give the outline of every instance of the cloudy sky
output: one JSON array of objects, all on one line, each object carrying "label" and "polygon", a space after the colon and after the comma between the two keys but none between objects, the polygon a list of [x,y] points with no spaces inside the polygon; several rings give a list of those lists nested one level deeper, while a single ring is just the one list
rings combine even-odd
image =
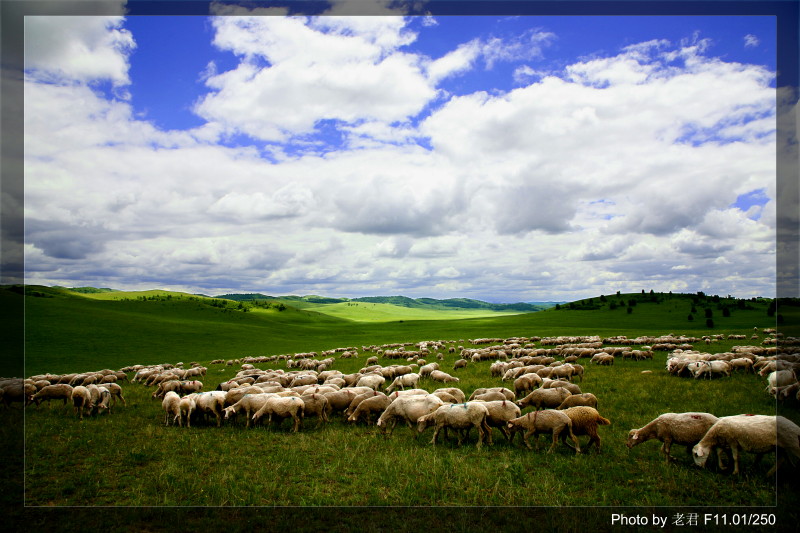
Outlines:
[{"label": "cloudy sky", "polygon": [[221,7],[211,17],[25,17],[25,258],[27,283],[140,289],[161,288],[208,294],[251,292],[351,297],[400,294],[412,297],[468,297],[497,302],[564,300],[641,290],[775,296],[775,19],[771,17],[483,17],[284,17],[280,11],[254,13],[244,8]]}]

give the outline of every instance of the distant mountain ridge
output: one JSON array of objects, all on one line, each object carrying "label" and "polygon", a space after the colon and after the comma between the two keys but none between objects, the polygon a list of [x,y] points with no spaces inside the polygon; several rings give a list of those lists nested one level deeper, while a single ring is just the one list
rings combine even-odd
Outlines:
[{"label": "distant mountain ridge", "polygon": [[302,301],[310,303],[325,304],[352,302],[375,303],[388,304],[410,308],[471,309],[484,309],[496,311],[512,311],[531,312],[540,311],[555,306],[557,302],[522,302],[507,304],[496,304],[478,300],[465,298],[454,298],[441,300],[430,298],[419,298],[415,299],[403,296],[378,296],[354,298],[332,298],[315,295],[299,296],[292,295],[288,296],[271,296],[258,293],[249,293],[245,294],[222,294],[214,297],[237,301],[260,300]]}]

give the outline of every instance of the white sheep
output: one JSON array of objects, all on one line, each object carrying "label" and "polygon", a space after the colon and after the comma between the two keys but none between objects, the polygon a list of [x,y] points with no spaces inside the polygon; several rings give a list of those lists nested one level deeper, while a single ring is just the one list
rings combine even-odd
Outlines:
[{"label": "white sheep", "polygon": [[382,387],[385,382],[385,378],[380,375],[365,375],[359,379],[356,383],[356,387],[369,387],[369,388],[377,391]]},{"label": "white sheep", "polygon": [[[795,425],[782,417],[744,414],[720,418],[693,448],[693,457],[696,464],[703,467],[714,448],[719,447],[730,448],[734,464],[733,475],[739,475],[739,458],[741,450],[761,455],[775,450],[779,445],[796,457],[800,457],[800,450],[798,450],[798,438],[800,438],[800,429]],[[767,476],[773,475],[779,464],[777,460],[775,465],[768,471]],[[778,423],[777,418],[781,418],[781,432],[778,431]],[[779,433],[783,434],[779,444]]]},{"label": "white sheep", "polygon": [[273,418],[277,418],[279,422],[286,418],[291,418],[294,422],[292,432],[298,432],[303,414],[304,404],[303,400],[295,396],[283,397],[279,396],[275,396],[268,399],[265,403],[252,417],[253,422],[257,422],[264,415],[268,415],[268,424],[271,425]]},{"label": "white sheep", "polygon": [[449,394],[456,399],[456,403],[465,403],[466,399],[464,392],[460,389],[456,387],[447,387],[445,388],[437,388],[434,393],[438,392],[445,393]]},{"label": "white sheep", "polygon": [[543,433],[548,433],[552,434],[552,444],[547,453],[553,452],[559,437],[565,431],[575,444],[576,453],[580,453],[580,446],[577,438],[572,431],[572,422],[569,416],[562,411],[547,409],[540,411],[532,411],[523,416],[509,420],[506,428],[514,434],[519,431],[524,430],[523,437],[524,444],[529,449],[533,449],[528,439],[532,434],[538,442],[538,434]]},{"label": "white sheep", "polygon": [[588,393],[580,393],[576,394],[572,394],[564,399],[564,401],[555,409],[561,410],[577,406],[587,406],[597,408],[598,401],[595,395]]},{"label": "white sheep", "polygon": [[258,393],[254,394],[247,394],[234,404],[223,409],[224,417],[225,420],[229,420],[243,410],[245,412],[246,422],[246,427],[249,428],[251,421],[251,416],[261,408],[269,397],[274,395],[270,393]]},{"label": "white sheep", "polygon": [[165,413],[164,420],[165,426],[169,426],[169,419],[171,415],[173,418],[173,425],[177,422],[180,427],[181,423],[180,396],[173,391],[166,392],[162,401],[162,407]]},{"label": "white sheep", "polygon": [[56,384],[46,386],[41,389],[32,396],[31,401],[34,402],[37,406],[43,401],[48,401],[55,399],[59,399],[63,400],[63,404],[66,405],[67,400],[71,399],[73,387],[67,384]]},{"label": "white sheep", "polygon": [[435,395],[427,395],[401,396],[394,400],[384,411],[379,418],[376,424],[379,429],[386,434],[387,427],[389,431],[386,437],[390,436],[399,421],[405,421],[410,429],[414,430],[412,424],[416,424],[419,418],[432,412],[445,403]]},{"label": "white sheep", "polygon": [[84,410],[91,409],[92,399],[91,394],[87,388],[81,385],[73,387],[71,397],[75,413],[80,415],[81,420],[82,419]]},{"label": "white sheep", "polygon": [[665,413],[659,416],[641,428],[630,430],[627,438],[626,445],[629,449],[637,445],[652,439],[657,439],[663,443],[661,449],[668,464],[671,458],[670,451],[672,443],[684,445],[689,450],[702,439],[710,427],[718,421],[717,417],[711,414],[702,412],[686,412],[684,413]]},{"label": "white sheep", "polygon": [[385,394],[375,393],[375,395],[366,398],[359,403],[347,420],[352,423],[357,423],[361,418],[365,419],[367,424],[370,424],[372,415],[374,414],[379,416],[390,405],[391,401]]},{"label": "white sheep", "polygon": [[417,373],[410,373],[399,376],[386,388],[386,392],[388,393],[397,388],[404,389],[407,387],[413,388],[417,387],[421,376]]},{"label": "white sheep", "polygon": [[533,406],[536,411],[542,408],[555,408],[562,404],[565,399],[572,394],[570,391],[562,387],[548,389],[537,389],[533,391],[525,397],[516,403],[522,409],[528,406]]},{"label": "white sheep", "polygon": [[[417,423],[417,433],[420,434],[428,427],[434,426],[434,431],[431,443],[435,445],[439,432],[443,427],[457,430],[459,447],[469,434],[469,430],[474,427],[478,430],[478,439],[477,448],[481,448],[483,442],[490,429],[485,423],[489,412],[483,402],[468,402],[463,404],[449,404],[441,406],[434,411],[418,418]],[[461,430],[466,430],[466,435],[462,435]]]},{"label": "white sheep", "polygon": [[450,375],[442,371],[438,370],[433,370],[430,374],[430,379],[436,381],[445,383],[452,382],[456,383],[460,381],[460,379],[456,377]]},{"label": "white sheep", "polygon": [[709,378],[716,376],[725,376],[730,377],[731,367],[726,361],[716,360],[711,361],[700,361],[693,371],[695,379],[705,375]]},{"label": "white sheep", "polygon": [[487,441],[490,446],[493,442],[491,428],[497,427],[510,443],[515,435],[508,430],[507,425],[509,421],[520,416],[521,412],[520,408],[513,402],[504,399],[497,401],[493,401],[483,402],[488,412],[486,423],[489,428],[487,436]]}]

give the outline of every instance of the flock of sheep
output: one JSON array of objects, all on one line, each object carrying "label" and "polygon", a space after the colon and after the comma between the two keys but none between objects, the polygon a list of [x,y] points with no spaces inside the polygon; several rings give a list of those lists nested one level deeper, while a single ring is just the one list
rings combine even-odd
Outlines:
[{"label": "flock of sheep", "polygon": [[[208,369],[195,363],[185,370],[182,363],[150,366],[134,365],[115,371],[60,375],[45,374],[24,379],[0,379],[0,396],[6,406],[15,401],[38,405],[43,401],[60,400],[72,403],[76,417],[108,410],[118,401],[125,402],[119,382],[130,380],[155,389],[151,397],[161,400],[165,425],[189,426],[212,417],[217,427],[243,419],[246,426],[291,420],[293,433],[300,430],[306,418],[315,417],[320,425],[339,415],[350,424],[373,424],[389,438],[398,423],[405,423],[416,436],[433,427],[432,444],[452,431],[461,446],[473,427],[478,435],[477,447],[492,443],[492,429],[498,429],[511,444],[519,431],[526,447],[531,448],[530,438],[545,434],[553,438],[548,452],[552,452],[560,441],[580,453],[579,435],[589,436],[588,448],[600,449],[599,426],[611,424],[598,410],[598,397],[582,390],[576,381],[583,381],[585,367],[576,362],[583,358],[596,365],[613,364],[615,358],[652,359],[654,350],[671,350],[665,369],[675,376],[707,377],[728,376],[734,371],[757,371],[768,379],[768,391],[777,398],[799,397],[796,369],[800,362],[800,350],[777,353],[777,347],[737,346],[729,352],[713,354],[694,351],[691,343],[716,340],[668,336],[635,338],[582,336],[541,338],[471,339],[474,348],[455,347],[454,340],[341,348],[318,354],[314,352],[233,360],[214,360],[210,364],[241,365],[236,375],[211,391],[204,391],[202,380]],[[668,462],[672,443],[691,447],[696,464],[703,466],[716,449],[721,467],[723,452],[732,455],[734,475],[738,473],[740,451],[761,454],[777,450],[777,460],[770,475],[786,457],[800,458],[800,427],[780,416],[741,415],[718,418],[708,413],[665,413],[638,429],[630,430],[626,444],[630,448],[652,439],[660,440]],[[468,365],[490,360],[489,374],[510,385],[475,389],[468,399],[457,385],[460,379],[442,369],[444,351],[461,357],[453,364],[453,374]],[[351,358],[369,354],[364,367],[350,375],[331,368],[338,357]],[[283,362],[287,369],[260,370],[254,364]],[[380,359],[405,359],[405,364],[379,365]],[[438,384],[432,392],[419,387],[425,382]],[[638,351],[623,344],[643,346]]]}]

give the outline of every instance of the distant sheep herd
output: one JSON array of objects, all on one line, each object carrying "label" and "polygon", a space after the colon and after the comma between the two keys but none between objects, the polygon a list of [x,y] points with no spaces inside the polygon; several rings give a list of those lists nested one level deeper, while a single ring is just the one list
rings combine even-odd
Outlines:
[{"label": "distant sheep herd", "polygon": [[[320,425],[339,415],[350,424],[373,424],[388,438],[398,423],[405,423],[416,436],[433,427],[432,444],[453,431],[460,446],[474,427],[478,435],[477,447],[493,444],[492,429],[497,429],[511,443],[519,432],[526,447],[531,449],[530,438],[545,434],[551,436],[550,453],[561,442],[580,453],[579,435],[590,437],[584,451],[594,446],[600,451],[598,427],[612,423],[598,412],[598,397],[580,389],[586,367],[576,362],[582,358],[595,365],[613,365],[617,359],[652,359],[655,351],[669,351],[665,369],[670,375],[707,379],[730,376],[734,372],[755,372],[767,379],[766,391],[780,401],[800,399],[797,369],[800,365],[800,339],[785,339],[778,353],[775,330],[763,330],[768,336],[761,346],[734,346],[730,352],[712,354],[694,350],[694,345],[722,340],[723,336],[687,337],[670,335],[638,338],[585,336],[486,338],[468,340],[476,348],[464,348],[461,341],[433,341],[339,348],[325,351],[211,361],[211,365],[240,366],[238,373],[212,391],[204,391],[202,380],[209,369],[196,363],[128,366],[123,369],[61,375],[45,374],[26,378],[0,378],[0,397],[7,409],[14,401],[27,405],[58,400],[71,404],[75,417],[94,416],[104,411],[110,414],[117,401],[127,406],[120,384],[127,381],[155,388],[151,398],[162,400],[163,425],[189,426],[212,419],[217,427],[243,419],[246,428],[264,421],[268,426],[289,419],[293,432],[300,431],[305,420],[314,416]],[[696,464],[703,466],[715,451],[722,467],[722,452],[731,453],[734,475],[739,472],[739,453],[779,452],[771,474],[788,457],[800,460],[800,427],[782,416],[746,415],[720,417],[704,412],[665,413],[628,434],[626,445],[630,448],[654,438],[662,442],[661,451],[669,462],[672,443],[690,447]],[[459,378],[441,368],[444,352],[458,355],[451,372],[489,360],[488,374],[509,386],[478,388],[467,398],[458,386]],[[369,354],[363,368],[348,375],[332,368],[338,358],[354,358]],[[287,370],[257,369],[254,364],[284,362]],[[379,359],[403,359],[406,364],[379,365]],[[431,393],[419,386],[422,382],[442,383]],[[728,335],[727,339],[746,339],[745,335]]]}]

